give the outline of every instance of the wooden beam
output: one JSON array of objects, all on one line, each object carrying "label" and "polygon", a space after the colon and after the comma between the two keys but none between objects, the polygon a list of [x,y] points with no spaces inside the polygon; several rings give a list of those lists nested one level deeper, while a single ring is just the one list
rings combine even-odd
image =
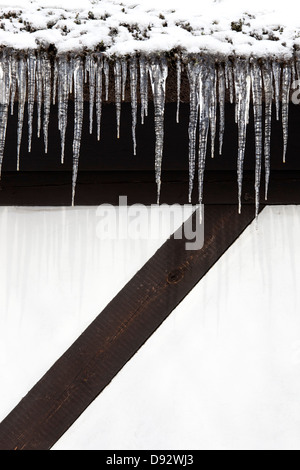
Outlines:
[{"label": "wooden beam", "polygon": [[[181,301],[199,281],[243,231],[254,218],[253,206],[245,206],[241,215],[238,215],[236,207],[229,205],[212,205],[206,207],[204,216],[205,228],[205,240],[203,248],[195,251],[186,251],[187,239],[184,235],[180,240],[175,235],[169,239],[107,306],[97,318],[0,424],[0,450],[49,450],[80,415],[108,384],[155,331]],[[194,213],[193,218],[199,216]]]},{"label": "wooden beam", "polygon": [[[127,196],[129,205],[137,203],[151,205],[156,203],[156,187],[154,171],[105,171],[101,172],[87,171],[80,171],[78,178],[75,205],[91,205],[96,206],[104,203],[118,205],[120,196]],[[71,182],[71,172],[46,172],[10,172],[5,174],[0,185],[0,206],[70,206],[72,189]],[[264,200],[264,179],[262,175],[261,204],[267,203],[271,205],[290,204],[300,204],[300,171],[273,171],[271,177],[268,201]],[[204,204],[231,204],[237,206],[237,179],[235,171],[207,171],[205,175],[204,188]],[[188,204],[188,173],[183,171],[164,171],[162,175],[161,203],[174,204]],[[255,193],[254,188],[254,172],[246,171],[244,175],[242,199],[242,205],[252,205],[254,210]],[[193,196],[193,204],[197,204],[197,190],[195,189]]]}]

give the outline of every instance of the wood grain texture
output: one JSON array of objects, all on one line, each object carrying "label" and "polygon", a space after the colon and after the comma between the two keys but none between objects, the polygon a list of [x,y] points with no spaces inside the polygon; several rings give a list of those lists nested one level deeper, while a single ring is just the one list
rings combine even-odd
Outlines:
[{"label": "wood grain texture", "polygon": [[168,240],[106,307],[96,319],[2,422],[0,426],[0,450],[49,450],[80,415],[108,384],[198,282],[236,239],[253,219],[254,214],[252,206],[246,206],[239,216],[236,207],[231,205],[212,205],[205,208],[205,242],[202,249],[188,252],[185,248],[186,238],[178,239],[173,236]]}]

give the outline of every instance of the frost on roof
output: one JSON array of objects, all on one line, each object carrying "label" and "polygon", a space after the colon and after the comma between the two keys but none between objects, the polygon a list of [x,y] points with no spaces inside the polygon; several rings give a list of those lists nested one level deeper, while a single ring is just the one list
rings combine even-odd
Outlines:
[{"label": "frost on roof", "polygon": [[259,1],[239,2],[232,0],[203,0],[196,2],[192,0],[150,0],[75,0],[71,1],[41,0],[0,0],[0,44],[17,49],[35,49],[41,47],[46,48],[51,45],[59,52],[102,50],[109,54],[129,54],[135,52],[153,52],[179,49],[185,52],[194,53],[205,51],[215,54],[247,56],[254,55],[261,57],[268,55],[277,55],[285,58],[290,56],[294,50],[300,47],[299,5],[288,0],[284,2],[265,0]]}]

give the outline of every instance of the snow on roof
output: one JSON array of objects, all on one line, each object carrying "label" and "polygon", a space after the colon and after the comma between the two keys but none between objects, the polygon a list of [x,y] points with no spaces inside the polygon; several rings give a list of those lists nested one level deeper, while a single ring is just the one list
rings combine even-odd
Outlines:
[{"label": "snow on roof", "polygon": [[256,56],[260,57],[271,56],[286,59],[290,57],[294,50],[300,49],[300,31],[299,14],[300,6],[289,0],[283,2],[267,0],[244,2],[233,0],[204,0],[198,1],[188,0],[106,0],[39,0],[0,0],[0,45],[20,50],[52,46],[59,52],[103,50],[109,55],[121,55],[142,52],[147,53],[177,49],[189,53],[196,53],[204,51],[219,55]]}]

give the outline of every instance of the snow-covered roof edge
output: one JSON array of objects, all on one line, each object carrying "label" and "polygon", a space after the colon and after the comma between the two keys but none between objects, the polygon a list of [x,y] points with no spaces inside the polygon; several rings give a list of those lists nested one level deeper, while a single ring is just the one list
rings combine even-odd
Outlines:
[{"label": "snow-covered roof edge", "polygon": [[230,6],[230,0],[216,2],[205,0],[194,8],[188,7],[189,3],[178,8],[154,7],[148,1],[112,0],[84,0],[78,5],[67,5],[63,0],[60,8],[54,0],[25,0],[10,6],[10,2],[1,0],[0,6],[0,45],[18,50],[52,49],[57,53],[102,51],[108,56],[122,56],[135,53],[143,53],[148,54],[176,50],[187,54],[208,53],[214,56],[265,57],[275,57],[281,60],[289,60],[300,47],[300,26],[291,20],[291,16],[284,18],[276,6],[267,10],[251,7]]}]

